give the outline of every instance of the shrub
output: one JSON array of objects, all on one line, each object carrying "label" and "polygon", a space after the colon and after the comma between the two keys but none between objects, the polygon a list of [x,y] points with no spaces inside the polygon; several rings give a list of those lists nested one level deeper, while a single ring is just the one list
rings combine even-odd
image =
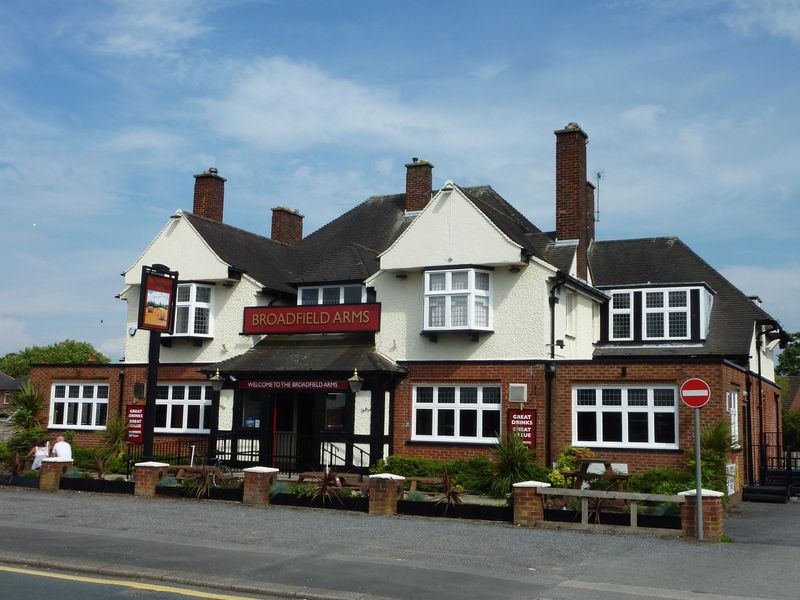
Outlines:
[{"label": "shrub", "polygon": [[124,455],[126,448],[127,422],[124,416],[118,415],[107,420],[106,428],[101,435],[103,442],[103,452],[105,460],[116,458],[120,458]]},{"label": "shrub", "polygon": [[630,483],[631,491],[641,493],[665,494],[670,495],[692,488],[694,483],[694,477],[690,472],[669,468],[654,468],[647,471],[635,474],[630,477]]},{"label": "shrub", "polygon": [[518,434],[511,432],[495,447],[495,462],[492,469],[492,476],[489,491],[492,496],[498,498],[505,498],[511,491],[514,483],[538,479],[548,479],[549,471],[543,466],[536,464],[534,452],[527,447]]},{"label": "shrub", "polygon": [[568,471],[575,470],[578,466],[578,461],[583,458],[590,458],[594,457],[594,453],[590,449],[568,445],[565,448],[556,460],[556,468],[560,471]]},{"label": "shrub", "polygon": [[476,457],[469,459],[457,459],[448,461],[416,457],[394,455],[378,461],[369,469],[370,474],[391,473],[408,477],[441,477],[444,471],[448,472],[450,479],[458,486],[476,493],[484,493],[488,491],[490,483],[492,468],[492,462],[487,457]]},{"label": "shrub", "polygon": [[14,427],[16,432],[33,429],[42,427],[37,416],[42,407],[43,399],[29,380],[24,382],[21,388],[12,395],[12,405],[15,409],[9,420]]}]

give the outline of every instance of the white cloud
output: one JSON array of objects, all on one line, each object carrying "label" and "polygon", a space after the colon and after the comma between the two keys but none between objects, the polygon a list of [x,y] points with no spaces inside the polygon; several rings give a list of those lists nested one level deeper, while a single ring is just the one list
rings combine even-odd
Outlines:
[{"label": "white cloud", "polygon": [[21,350],[33,344],[34,338],[26,332],[24,322],[13,318],[9,318],[0,316],[0,356],[4,356],[9,353]]},{"label": "white cloud", "polygon": [[759,296],[763,302],[763,308],[775,318],[779,320],[788,331],[800,331],[800,264],[792,265],[777,265],[773,267],[741,266],[732,266],[721,270],[722,274],[746,294]]},{"label": "white cloud", "polygon": [[210,30],[209,26],[203,23],[207,10],[205,3],[199,3],[192,0],[111,0],[112,10],[110,15],[90,21],[86,27],[90,40],[90,44],[99,52],[129,57],[156,57],[171,56],[188,42],[202,36]]},{"label": "white cloud", "polygon": [[773,36],[787,38],[796,43],[800,43],[800,0],[734,0],[733,5],[722,17],[723,22],[736,32],[748,35],[763,33]]}]

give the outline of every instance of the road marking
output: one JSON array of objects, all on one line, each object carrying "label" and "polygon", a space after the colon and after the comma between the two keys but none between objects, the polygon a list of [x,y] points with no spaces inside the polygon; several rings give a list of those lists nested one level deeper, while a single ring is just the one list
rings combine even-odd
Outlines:
[{"label": "road marking", "polygon": [[631,586],[616,584],[599,583],[571,580],[562,582],[557,586],[585,590],[602,591],[634,595],[649,598],[656,598],[668,600],[776,600],[773,598],[742,596],[726,594],[724,595],[663,588],[657,588],[641,586]]},{"label": "road marking", "polygon": [[60,574],[50,572],[4,566],[0,565],[0,571],[72,581],[78,582],[131,588],[141,590],[172,593],[191,597],[218,600],[253,600],[254,597],[238,596],[200,591],[163,585],[143,583],[121,580],[104,579],[74,575]]}]

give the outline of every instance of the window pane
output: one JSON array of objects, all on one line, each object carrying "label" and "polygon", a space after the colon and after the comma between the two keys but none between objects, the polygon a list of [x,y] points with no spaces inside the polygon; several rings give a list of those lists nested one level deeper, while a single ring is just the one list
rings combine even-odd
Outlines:
[{"label": "window pane", "polygon": [[460,387],[460,403],[465,404],[476,404],[478,395],[478,389],[475,387]]},{"label": "window pane", "polygon": [[432,409],[417,409],[416,414],[416,428],[415,435],[431,435],[432,431],[433,413]]},{"label": "window pane", "polygon": [[612,297],[612,308],[617,309],[626,309],[630,308],[630,293],[614,293]]},{"label": "window pane", "polygon": [[669,299],[669,307],[683,307],[687,306],[687,291],[671,291],[668,293]]},{"label": "window pane", "polygon": [[189,315],[189,306],[178,306],[176,309],[175,330],[175,333],[184,334],[188,333]]},{"label": "window pane", "polygon": [[664,313],[648,313],[646,316],[646,333],[647,337],[664,337]]},{"label": "window pane", "polygon": [[79,404],[75,402],[70,402],[67,406],[67,411],[66,424],[71,425],[78,425],[78,412]]},{"label": "window pane", "polygon": [[66,386],[64,385],[55,385],[54,397],[59,398],[65,398],[66,396]]},{"label": "window pane", "polygon": [[577,406],[592,406],[596,404],[596,393],[594,389],[577,389]]},{"label": "window pane", "polygon": [[630,337],[630,328],[631,318],[629,314],[614,314],[612,317],[612,338],[626,338]]},{"label": "window pane", "polygon": [[477,437],[477,410],[461,410],[459,416],[460,436],[467,437]]},{"label": "window pane", "polygon": [[211,294],[211,288],[206,286],[196,286],[196,297],[195,301],[199,303],[209,303]]},{"label": "window pane", "polygon": [[438,403],[455,403],[455,387],[438,387]]},{"label": "window pane", "polygon": [[428,327],[445,327],[445,297],[432,297],[427,299],[429,304],[429,318]]},{"label": "window pane", "polygon": [[206,429],[211,428],[211,406],[212,405],[208,404],[203,405],[202,421],[201,428]]},{"label": "window pane", "polygon": [[82,403],[81,405],[80,424],[83,425],[88,426],[92,425],[92,403]]},{"label": "window pane", "polygon": [[184,427],[183,418],[184,410],[184,406],[175,404],[172,407],[170,421],[170,427],[180,429]]},{"label": "window pane", "polygon": [[96,405],[95,410],[95,426],[105,426],[107,419],[107,404],[101,403]]},{"label": "window pane", "polygon": [[654,432],[655,438],[654,440],[656,443],[675,444],[675,420],[674,413],[670,412],[659,412],[654,414]]},{"label": "window pane", "polygon": [[628,415],[628,441],[632,443],[644,443],[648,442],[648,413],[642,412],[630,412]]},{"label": "window pane", "polygon": [[169,395],[169,390],[168,386],[158,385],[156,388],[156,399],[168,399]]},{"label": "window pane", "polygon": [[301,290],[301,305],[316,305],[318,302],[318,288],[306,288]]},{"label": "window pane", "polygon": [[485,272],[475,272],[475,288],[479,290],[485,291],[489,291],[490,283],[490,274]]},{"label": "window pane", "polygon": [[451,297],[451,321],[450,325],[453,327],[466,327],[468,324],[468,296],[462,295]]},{"label": "window pane", "polygon": [[109,386],[105,385],[100,385],[98,386],[97,387],[97,398],[100,399],[107,399],[108,397],[109,390]]},{"label": "window pane", "polygon": [[485,297],[479,296],[475,298],[474,312],[475,310],[474,318],[476,327],[489,327],[489,299]]},{"label": "window pane", "polygon": [[578,441],[584,442],[597,441],[596,424],[596,413],[590,412],[579,412],[577,415],[577,437]]},{"label": "window pane", "polygon": [[602,416],[603,432],[603,442],[622,442],[622,412],[603,412]]},{"label": "window pane", "polygon": [[433,403],[433,387],[417,387],[416,390],[416,401],[419,403]]},{"label": "window pane", "polygon": [[663,307],[664,303],[663,292],[646,292],[646,308],[658,308]]},{"label": "window pane", "polygon": [[80,386],[78,385],[70,385],[69,388],[69,398],[79,398],[80,396]]},{"label": "window pane", "polygon": [[429,276],[429,291],[441,291],[445,290],[446,280],[446,273],[430,273]]},{"label": "window pane", "polygon": [[202,386],[196,385],[190,385],[188,388],[188,400],[202,400]]},{"label": "window pane", "polygon": [[500,386],[484,387],[483,389],[482,400],[482,404],[500,404],[501,400]]},{"label": "window pane", "polygon": [[482,413],[482,437],[499,437],[500,427],[500,410],[484,410]]},{"label": "window pane", "polygon": [[209,324],[210,310],[207,308],[195,307],[194,333],[197,334],[204,335],[209,333]]},{"label": "window pane", "polygon": [[438,412],[437,435],[444,436],[455,436],[455,411],[451,409],[447,410],[439,410]]},{"label": "window pane", "polygon": [[327,288],[323,288],[323,304],[338,304],[340,300],[340,287]]},{"label": "window pane", "polygon": [[628,402],[628,406],[648,406],[647,389],[629,389],[627,394]]},{"label": "window pane", "polygon": [[622,389],[602,389],[602,404],[605,406],[621,406],[622,402]]},{"label": "window pane", "polygon": [[186,386],[181,385],[171,386],[172,394],[172,400],[181,400],[185,399]]},{"label": "window pane", "polygon": [[155,427],[161,428],[165,428],[167,425],[167,405],[156,405],[155,422]]},{"label": "window pane", "polygon": [[200,405],[191,405],[187,407],[187,428],[192,429],[199,429],[200,425]]},{"label": "window pane", "polygon": [[176,301],[185,303],[186,302],[190,302],[191,285],[179,285],[177,291]]},{"label": "window pane", "polygon": [[457,272],[453,272],[451,276],[451,289],[456,290],[464,290],[469,288],[469,273],[464,271],[459,271]]},{"label": "window pane", "polygon": [[345,404],[346,396],[342,393],[332,393],[326,395],[325,404],[325,430],[342,430],[345,426]]},{"label": "window pane", "polygon": [[361,286],[345,286],[344,289],[344,303],[350,304],[362,302],[362,290]]},{"label": "window pane", "polygon": [[687,313],[683,312],[671,312],[669,315],[669,337],[687,337],[688,333],[688,326]]},{"label": "window pane", "polygon": [[65,406],[63,402],[54,403],[54,408],[53,423],[58,425],[64,424],[64,420]]},{"label": "window pane", "polygon": [[83,388],[82,398],[86,399],[90,399],[94,397],[94,386],[88,385],[84,385]]},{"label": "window pane", "polygon": [[672,389],[654,389],[654,406],[674,406],[675,402],[675,391]]}]

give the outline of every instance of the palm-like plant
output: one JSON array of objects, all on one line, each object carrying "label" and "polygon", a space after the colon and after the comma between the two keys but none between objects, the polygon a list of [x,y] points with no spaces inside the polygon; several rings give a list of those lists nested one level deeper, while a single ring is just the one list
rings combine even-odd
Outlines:
[{"label": "palm-like plant", "polygon": [[539,470],[534,459],[534,454],[525,444],[519,434],[511,431],[495,448],[495,459],[490,487],[491,495],[498,498],[506,497],[511,491],[513,484],[533,479]]},{"label": "palm-like plant", "polygon": [[24,430],[28,430],[42,427],[38,417],[43,403],[42,396],[38,393],[32,383],[28,380],[22,386],[12,397],[12,404],[15,410],[10,419],[12,424],[18,432]]}]

